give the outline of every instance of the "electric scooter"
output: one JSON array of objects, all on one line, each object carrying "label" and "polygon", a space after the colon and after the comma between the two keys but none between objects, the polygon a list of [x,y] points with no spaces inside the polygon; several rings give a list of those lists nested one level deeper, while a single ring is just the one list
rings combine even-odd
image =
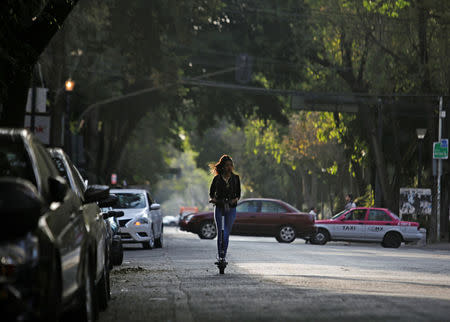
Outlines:
[{"label": "electric scooter", "polygon": [[218,233],[218,238],[220,238],[221,243],[221,248],[219,252],[219,258],[217,262],[215,263],[219,269],[219,274],[224,274],[226,268],[228,263],[227,263],[225,259],[224,238],[225,215],[225,213],[229,207],[229,203],[228,200],[225,200],[221,201],[224,205],[225,210],[221,213],[221,230],[219,234]]}]

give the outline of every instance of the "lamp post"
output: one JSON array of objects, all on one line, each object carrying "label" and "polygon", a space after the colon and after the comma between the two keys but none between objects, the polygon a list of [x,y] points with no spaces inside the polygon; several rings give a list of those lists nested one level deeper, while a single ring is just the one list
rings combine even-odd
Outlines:
[{"label": "lamp post", "polygon": [[422,155],[423,145],[423,141],[426,135],[427,131],[427,129],[425,128],[420,128],[416,129],[416,132],[419,143],[418,144],[418,188],[422,187],[421,186],[422,168]]},{"label": "lamp post", "polygon": [[70,142],[71,144],[70,125],[70,95],[74,88],[75,84],[75,82],[69,78],[65,83],[66,105],[65,115],[64,120],[65,120],[64,125],[65,129],[64,134],[64,147],[68,155],[71,156],[71,149]]}]

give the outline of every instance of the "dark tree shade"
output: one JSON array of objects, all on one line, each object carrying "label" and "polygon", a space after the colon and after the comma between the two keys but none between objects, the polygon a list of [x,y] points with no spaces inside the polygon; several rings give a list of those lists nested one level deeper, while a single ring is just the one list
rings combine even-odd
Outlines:
[{"label": "dark tree shade", "polygon": [[33,68],[41,54],[52,38],[58,31],[78,0],[5,0],[0,5],[0,75],[2,75],[0,82],[0,126],[23,126],[27,93],[31,78]]}]

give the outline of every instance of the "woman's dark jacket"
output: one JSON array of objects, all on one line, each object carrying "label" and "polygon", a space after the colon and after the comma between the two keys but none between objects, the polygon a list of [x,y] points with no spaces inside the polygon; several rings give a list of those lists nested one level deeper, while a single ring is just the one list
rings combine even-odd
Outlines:
[{"label": "woman's dark jacket", "polygon": [[[232,174],[229,180],[228,185],[221,175],[216,175],[213,180],[210,189],[210,197],[215,199],[219,201],[226,200],[231,200],[235,198],[240,198],[241,194],[240,179],[238,175]],[[223,207],[220,202],[216,204],[219,207]],[[236,207],[236,203],[229,206],[232,207]]]}]

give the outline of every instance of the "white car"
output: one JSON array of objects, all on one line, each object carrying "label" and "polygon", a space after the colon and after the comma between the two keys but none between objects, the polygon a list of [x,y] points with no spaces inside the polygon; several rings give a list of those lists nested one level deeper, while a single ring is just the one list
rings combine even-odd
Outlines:
[{"label": "white car", "polygon": [[388,209],[380,208],[368,208],[360,207],[341,212],[328,220],[317,220],[315,224],[317,231],[314,237],[311,241],[314,244],[324,244],[329,241],[351,241],[374,242],[381,243],[382,247],[395,248],[399,248],[402,242],[415,242],[422,238],[418,223],[403,221]]},{"label": "white car", "polygon": [[178,226],[178,217],[168,215],[163,217],[163,224],[166,226]]},{"label": "white car", "polygon": [[119,232],[123,243],[141,243],[145,249],[160,248],[163,244],[163,223],[160,205],[153,201],[148,191],[143,189],[111,189],[110,192],[118,197],[118,203],[113,210],[123,211],[125,216],[118,218],[119,228]]}]

